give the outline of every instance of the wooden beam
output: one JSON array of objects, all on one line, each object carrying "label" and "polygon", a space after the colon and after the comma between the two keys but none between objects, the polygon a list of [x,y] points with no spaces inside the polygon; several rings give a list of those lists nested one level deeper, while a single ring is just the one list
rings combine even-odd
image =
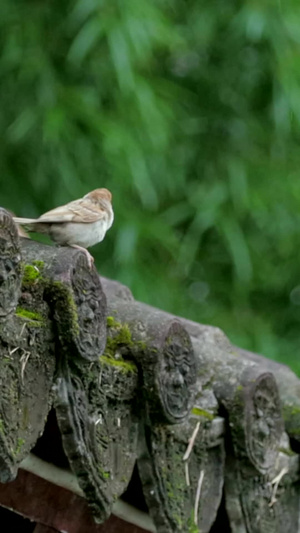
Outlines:
[{"label": "wooden beam", "polygon": [[56,485],[27,471],[20,469],[17,478],[12,482],[5,484],[0,483],[0,505],[29,519],[38,524],[33,533],[52,533],[55,531],[66,531],[69,533],[83,533],[89,531],[89,533],[148,533],[144,529],[129,523],[119,518],[112,515],[104,524],[95,524],[85,499],[62,487]]}]

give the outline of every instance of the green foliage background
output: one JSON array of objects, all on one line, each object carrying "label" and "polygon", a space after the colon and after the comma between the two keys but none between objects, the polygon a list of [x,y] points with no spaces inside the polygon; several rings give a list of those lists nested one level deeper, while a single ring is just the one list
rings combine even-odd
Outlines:
[{"label": "green foliage background", "polygon": [[90,0],[42,2],[38,0],[3,0],[1,4],[0,30],[1,164],[0,203],[22,216],[36,216],[53,207],[79,197],[96,187],[107,186],[114,195],[115,223],[103,243],[92,250],[101,273],[129,284],[137,298],[180,315],[221,327],[234,343],[289,363],[298,371],[300,283],[299,239],[300,235],[299,127],[300,115],[299,5],[297,1],[245,0],[174,0]]}]

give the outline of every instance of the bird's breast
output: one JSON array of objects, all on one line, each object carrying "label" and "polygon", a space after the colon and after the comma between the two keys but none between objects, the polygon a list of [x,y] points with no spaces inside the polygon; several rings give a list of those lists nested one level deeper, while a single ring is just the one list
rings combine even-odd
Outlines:
[{"label": "bird's breast", "polygon": [[71,222],[60,224],[52,224],[49,234],[52,240],[61,245],[73,245],[75,244],[87,248],[96,244],[102,241],[105,235],[107,228],[107,223],[104,219],[93,223],[77,223]]}]

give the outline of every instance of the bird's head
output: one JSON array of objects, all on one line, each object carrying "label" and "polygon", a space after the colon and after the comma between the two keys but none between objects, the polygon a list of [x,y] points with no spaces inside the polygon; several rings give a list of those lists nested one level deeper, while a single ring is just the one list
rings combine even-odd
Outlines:
[{"label": "bird's head", "polygon": [[112,195],[111,193],[108,189],[104,188],[99,188],[94,190],[87,194],[84,198],[88,198],[89,199],[93,202],[97,204],[101,203],[102,199],[107,201],[112,202]]}]

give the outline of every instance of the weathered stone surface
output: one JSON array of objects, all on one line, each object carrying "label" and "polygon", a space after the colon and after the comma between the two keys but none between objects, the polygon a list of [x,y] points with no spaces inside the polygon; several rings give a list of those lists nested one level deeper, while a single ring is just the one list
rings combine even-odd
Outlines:
[{"label": "weathered stone surface", "polygon": [[[214,521],[221,500],[224,474],[224,448],[223,444],[224,422],[221,418],[212,421],[202,416],[192,415],[186,421],[180,424],[170,426],[154,425],[145,427],[145,431],[141,433],[140,448],[138,462],[139,471],[143,486],[144,493],[151,515],[159,533],[171,533],[197,531],[208,533]],[[190,454],[186,454],[187,446],[194,434]],[[197,489],[200,483],[200,489],[197,497]]]},{"label": "weathered stone surface", "polygon": [[293,533],[298,531],[299,511],[299,456],[291,452],[288,441],[284,433],[279,445],[280,451],[276,462],[272,466],[268,475],[259,475],[254,471],[241,469],[239,464],[232,455],[228,454],[226,460],[225,479],[227,512],[229,516],[232,533]]},{"label": "weathered stone surface", "polygon": [[[233,533],[261,533],[268,531],[292,533],[295,529],[299,513],[297,496],[299,488],[290,470],[280,480],[277,503],[270,506],[274,485],[273,481],[282,471],[279,467],[282,455],[279,442],[283,434],[283,421],[280,413],[283,412],[287,430],[292,437],[297,438],[299,428],[297,407],[299,402],[299,380],[288,368],[252,354],[249,358],[243,351],[232,346],[221,330],[180,318],[180,321],[191,336],[198,364],[197,390],[194,404],[198,410],[214,417],[220,407],[226,410],[230,431],[227,435],[226,483],[225,489],[228,515]],[[117,284],[107,284],[106,292],[117,308],[123,295]],[[139,303],[138,307],[141,316],[152,311],[160,315],[161,321],[176,318],[169,314]],[[174,527],[174,518],[156,519],[160,531],[168,531]],[[155,482],[160,487],[165,487],[166,481],[148,472],[146,479],[154,491]],[[154,438],[154,446],[150,446],[151,453],[159,447],[156,441],[154,429],[149,430],[148,441]],[[157,502],[164,502],[163,509],[168,508],[169,501],[167,496],[161,495]],[[171,511],[158,512],[158,504],[149,500],[156,510],[154,514],[160,516]],[[290,456],[291,451],[288,445],[285,456],[295,465],[295,458]],[[290,518],[286,521],[281,517],[288,514]]]},{"label": "weathered stone surface", "polygon": [[111,298],[108,302],[108,317],[122,326],[128,333],[128,342],[120,346],[120,352],[133,354],[141,370],[143,397],[150,417],[154,420],[169,423],[178,423],[188,415],[193,404],[195,392],[196,370],[196,363],[190,338],[178,319],[163,318],[158,310],[144,310],[138,302],[128,302],[118,298],[114,300]]},{"label": "weathered stone surface", "polygon": [[285,367],[233,347],[220,330],[179,318],[135,301],[129,289],[117,282],[103,279],[103,290],[97,271],[88,267],[85,255],[77,250],[47,246],[25,239],[19,240],[9,213],[0,210],[0,482],[14,479],[19,464],[34,445],[43,428],[48,411],[54,405],[66,455],[97,521],[103,522],[110,515],[113,504],[127,488],[137,461],[145,497],[159,533],[210,532],[217,514],[224,486],[227,512],[233,533],[296,533],[299,516],[299,456],[291,451],[281,414],[285,416],[285,426],[295,445],[299,435],[300,390],[298,378]]},{"label": "weathered stone surface", "polygon": [[76,371],[67,367],[63,368],[57,381],[55,403],[57,418],[63,441],[64,449],[72,469],[76,476],[97,521],[102,522],[108,518],[111,513],[113,503],[126,489],[131,477],[137,454],[138,423],[135,411],[136,397],[138,389],[138,375],[136,366],[132,363],[121,365],[115,364],[104,356],[96,362],[78,365]]},{"label": "weathered stone surface", "polygon": [[226,385],[223,389],[219,386],[217,395],[225,406],[228,413],[231,434],[235,453],[240,460],[247,461],[263,474],[267,472],[276,460],[279,452],[278,446],[283,430],[282,420],[280,414],[280,402],[276,383],[272,374],[262,371],[258,368],[249,368],[240,377],[240,383],[236,389],[229,391]]},{"label": "weathered stone surface", "polygon": [[[283,418],[286,430],[290,437],[299,443],[300,439],[300,380],[291,369],[284,365],[259,355],[232,345],[228,340],[222,331],[218,328],[202,325],[182,318],[181,320],[188,333],[199,340],[214,359],[215,373],[208,369],[202,371],[203,375],[207,377],[209,373],[222,375],[225,370],[228,380],[234,379],[234,368],[237,364],[240,369],[244,365],[246,366],[255,364],[266,371],[271,372],[274,376],[279,392],[282,418]],[[197,353],[201,355],[201,350]]]},{"label": "weathered stone surface", "polygon": [[[2,302],[10,302],[10,306],[2,304],[2,311],[9,311],[8,315],[0,321],[0,384],[1,388],[0,405],[0,482],[12,480],[16,476],[18,465],[34,445],[44,427],[45,421],[51,402],[51,390],[55,368],[54,345],[54,339],[50,321],[48,308],[43,299],[43,290],[40,285],[37,270],[32,266],[34,276],[30,277],[28,270],[23,267],[23,280],[21,274],[21,257],[18,247],[16,228],[12,229],[13,222],[8,214],[2,213],[0,217],[6,222],[1,227],[0,250],[0,258],[4,258],[2,265],[8,272],[10,282],[5,278],[1,289],[3,295]],[[8,250],[12,252],[13,256],[7,259]]]},{"label": "weathered stone surface", "polygon": [[106,299],[102,289],[98,274],[94,267],[90,269],[84,253],[71,248],[58,247],[44,245],[28,239],[21,239],[22,245],[22,255],[26,264],[32,265],[38,260],[42,269],[41,276],[44,281],[44,296],[51,310],[51,317],[54,323],[60,347],[70,359],[79,358],[85,359],[90,361],[97,360],[99,355],[103,352],[106,341]]},{"label": "weathered stone surface", "polygon": [[17,228],[8,212],[2,208],[0,208],[0,249],[1,253],[0,258],[0,320],[5,318],[16,309],[18,301],[20,295],[22,275],[20,246]]},{"label": "weathered stone surface", "polygon": [[130,289],[126,286],[117,281],[106,278],[101,276],[100,278],[103,289],[109,301],[116,299],[120,299],[128,301],[134,301],[134,298]]},{"label": "weathered stone surface", "polygon": [[299,443],[300,441],[300,380],[292,370],[285,365],[281,364],[257,354],[235,347],[236,350],[240,355],[248,360],[253,361],[262,367],[273,373],[279,390],[281,402],[282,415],[284,420],[286,430],[290,437]]},{"label": "weathered stone surface", "polygon": [[[280,497],[272,506],[273,481],[280,472],[280,445],[283,434],[283,421],[281,416],[279,392],[273,375],[266,368],[239,356],[232,349],[225,336],[214,328],[201,327],[198,331],[197,339],[193,337],[194,352],[199,358],[201,371],[198,378],[205,388],[210,384],[218,400],[226,410],[230,431],[227,435],[227,450],[225,474],[225,492],[226,506],[232,533],[262,533],[266,532],[281,533],[288,531],[280,521],[280,516],[286,512],[286,501]],[[294,526],[298,518],[298,505],[295,498],[289,502],[290,522]],[[288,489],[291,495],[298,490],[289,475]]]},{"label": "weathered stone surface", "polygon": [[24,318],[20,316],[14,316],[7,321],[5,326],[0,327],[0,384],[1,388],[0,407],[0,481],[4,482],[13,479],[17,472],[18,464],[30,451],[43,429],[51,401],[51,390],[55,367],[55,361],[51,341],[50,329],[45,318],[42,322]]},{"label": "weathered stone surface", "polygon": [[272,473],[272,496],[269,505],[275,508],[278,507],[277,512],[280,527],[279,528],[280,533],[291,533],[298,532],[300,526],[299,517],[300,496],[299,475],[299,455],[291,451],[288,437],[285,433],[280,443],[279,461],[274,466],[274,476]]}]

